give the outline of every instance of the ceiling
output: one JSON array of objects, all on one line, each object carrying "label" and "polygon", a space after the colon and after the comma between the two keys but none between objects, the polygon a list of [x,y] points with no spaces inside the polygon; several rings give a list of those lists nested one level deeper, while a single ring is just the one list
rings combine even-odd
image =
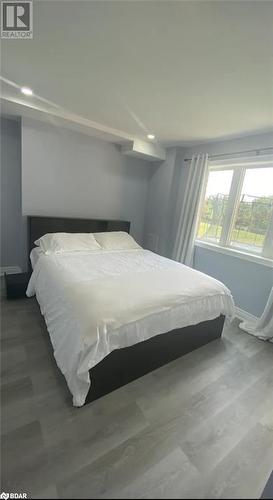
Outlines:
[{"label": "ceiling", "polygon": [[[71,120],[82,122],[83,126],[127,140],[131,138],[144,139],[148,133],[154,133],[161,144],[188,144],[273,130],[273,1],[267,1],[116,1],[64,1],[34,0],[34,40],[1,40],[2,76],[14,84],[6,83],[2,85],[2,98],[17,105],[23,115],[32,108]],[[22,95],[16,86],[28,85],[36,95],[31,98]]]}]

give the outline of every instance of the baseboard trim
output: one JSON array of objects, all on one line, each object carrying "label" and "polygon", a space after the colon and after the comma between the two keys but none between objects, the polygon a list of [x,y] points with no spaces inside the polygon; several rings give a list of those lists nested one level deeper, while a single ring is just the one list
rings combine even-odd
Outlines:
[{"label": "baseboard trim", "polygon": [[251,321],[249,322],[257,321],[258,318],[250,313],[244,310],[239,308],[240,307],[236,307],[235,310],[235,314],[237,318],[243,321]]},{"label": "baseboard trim", "polygon": [[5,267],[0,267],[0,276],[4,276],[5,272],[7,274],[14,274],[21,273],[22,271],[22,269],[18,266],[7,266]]}]

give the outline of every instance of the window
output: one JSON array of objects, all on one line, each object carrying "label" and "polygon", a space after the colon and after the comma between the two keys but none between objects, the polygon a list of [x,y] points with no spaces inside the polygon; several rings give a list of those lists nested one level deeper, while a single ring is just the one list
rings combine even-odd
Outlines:
[{"label": "window", "polygon": [[266,167],[262,161],[260,165],[253,163],[240,165],[210,166],[198,227],[197,240],[228,248],[242,252],[261,256],[267,258],[273,259],[273,162],[266,162]]}]

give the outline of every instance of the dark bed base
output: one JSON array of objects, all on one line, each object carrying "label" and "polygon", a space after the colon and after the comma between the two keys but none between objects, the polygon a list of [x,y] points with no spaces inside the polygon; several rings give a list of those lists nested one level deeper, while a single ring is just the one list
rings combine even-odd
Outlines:
[{"label": "dark bed base", "polygon": [[215,319],[179,329],[156,336],[127,348],[116,350],[111,353],[90,371],[91,383],[91,387],[86,399],[86,404],[91,402],[166,364],[206,344],[211,341],[221,337],[225,317],[222,315]]}]

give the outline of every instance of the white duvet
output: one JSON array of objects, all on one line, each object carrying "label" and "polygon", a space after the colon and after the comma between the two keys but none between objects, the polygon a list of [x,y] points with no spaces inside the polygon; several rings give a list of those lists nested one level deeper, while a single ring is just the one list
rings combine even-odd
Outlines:
[{"label": "white duvet", "polygon": [[220,282],[188,267],[145,250],[102,251],[87,253],[70,253],[59,255],[41,255],[37,261],[27,289],[27,296],[36,295],[49,332],[57,363],[65,377],[69,388],[73,396],[73,404],[78,407],[83,405],[90,387],[89,370],[115,349],[127,347],[162,333],[215,318],[222,314],[232,318],[234,308],[232,296],[228,289]]}]

